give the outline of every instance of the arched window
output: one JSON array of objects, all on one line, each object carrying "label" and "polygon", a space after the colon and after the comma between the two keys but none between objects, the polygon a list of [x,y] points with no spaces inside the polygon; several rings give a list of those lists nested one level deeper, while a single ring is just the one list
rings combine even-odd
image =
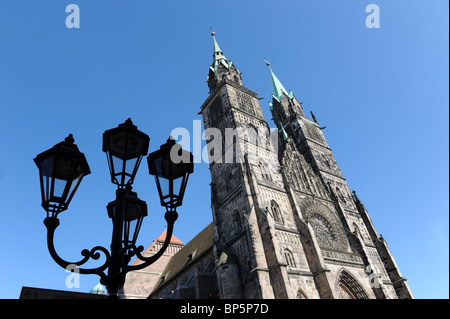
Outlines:
[{"label": "arched window", "polygon": [[356,224],[355,221],[352,225],[354,230],[353,233],[358,236],[361,240],[363,239],[359,228]]},{"label": "arched window", "polygon": [[261,170],[262,179],[272,181],[272,179],[267,166],[266,164],[260,161],[259,164],[260,172]]},{"label": "arched window", "polygon": [[236,232],[238,232],[242,229],[242,225],[240,215],[238,210],[235,210],[233,213],[233,225]]},{"label": "arched window", "polygon": [[346,270],[342,270],[338,276],[337,289],[338,294],[340,299],[368,299],[368,296],[362,287],[354,277]]},{"label": "arched window", "polygon": [[336,191],[338,196],[344,204],[345,203],[346,203],[345,197],[344,196],[340,189],[337,187],[336,186]]},{"label": "arched window", "polygon": [[287,249],[285,249],[284,254],[286,261],[287,265],[292,267],[296,267],[296,266],[295,262],[294,257],[291,251]]},{"label": "arched window", "polygon": [[321,156],[323,160],[323,161],[329,170],[330,168],[331,170],[331,166],[328,160],[324,154],[321,154]]},{"label": "arched window", "polygon": [[272,200],[271,203],[271,211],[275,222],[283,223],[282,215],[280,209],[278,205],[275,201]]},{"label": "arched window", "polygon": [[308,297],[307,297],[306,293],[304,293],[302,289],[298,289],[296,299],[308,299]]},{"label": "arched window", "polygon": [[246,128],[246,133],[248,137],[248,140],[250,143],[258,145],[259,139],[258,132],[258,128],[255,126],[251,124],[248,124]]}]

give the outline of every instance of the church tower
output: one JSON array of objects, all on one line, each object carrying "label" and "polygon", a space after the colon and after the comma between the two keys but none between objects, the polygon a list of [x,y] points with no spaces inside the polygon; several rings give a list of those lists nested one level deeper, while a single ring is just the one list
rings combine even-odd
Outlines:
[{"label": "church tower", "polygon": [[[292,92],[287,92],[270,67],[270,63],[266,61],[271,76],[273,87],[272,102],[270,106],[274,121],[282,127],[285,137],[280,140],[280,149],[286,150],[280,158],[288,184],[292,188],[300,206],[300,217],[311,224],[318,241],[320,253],[326,262],[343,265],[348,258],[355,252],[354,258],[361,257],[364,263],[366,276],[360,275],[361,282],[368,276],[375,298],[414,298],[406,281],[402,276],[386,243],[378,234],[367,212],[354,190],[352,195],[345,179],[322,132],[325,127],[321,127],[311,111],[312,120],[308,119],[305,115],[301,104]],[[320,220],[326,224],[318,223],[310,212],[316,209],[317,195],[314,204],[309,204],[311,198],[307,199],[301,187],[301,183],[297,183],[297,177],[302,174],[295,166],[291,158],[293,153],[301,154],[300,156],[321,180],[323,185],[328,189],[329,195],[334,207],[333,214],[338,217],[340,223],[325,225],[330,221]],[[337,286],[338,297],[348,297],[348,291]],[[335,240],[339,237],[333,231],[341,232],[348,239],[346,244],[343,235],[341,240]],[[289,147],[296,148],[294,152],[286,151]],[[327,264],[327,269],[333,268]]]},{"label": "church tower", "polygon": [[212,31],[214,53],[208,76],[209,96],[201,107],[207,141],[211,178],[211,203],[215,228],[216,274],[220,298],[413,298],[407,284],[400,273],[384,240],[380,239],[364,207],[356,194],[352,195],[315,118],[311,120],[306,117],[301,104],[292,92],[287,92],[268,64],[273,86],[273,99],[270,107],[277,130],[272,134],[263,114],[258,95],[243,86],[241,74],[234,63],[225,57]]}]

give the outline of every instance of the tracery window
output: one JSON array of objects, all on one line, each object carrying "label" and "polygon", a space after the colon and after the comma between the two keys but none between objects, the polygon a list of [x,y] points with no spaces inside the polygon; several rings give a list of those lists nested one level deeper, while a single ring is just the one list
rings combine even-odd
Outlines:
[{"label": "tracery window", "polygon": [[295,262],[294,257],[291,251],[287,249],[284,250],[284,254],[286,261],[287,265],[292,267],[296,267],[296,263]]},{"label": "tracery window", "polygon": [[340,188],[336,187],[336,191],[338,196],[344,204],[345,203],[346,203],[345,197],[343,193],[341,192]]},{"label": "tracery window", "polygon": [[297,292],[296,300],[297,299],[308,299],[307,295],[300,289]]},{"label": "tracery window", "polygon": [[314,230],[320,246],[325,247],[333,247],[336,240],[336,237],[332,230],[332,228],[328,221],[326,219],[319,215],[314,215],[313,217],[308,220],[311,224]]},{"label": "tracery window", "polygon": [[250,97],[246,94],[236,90],[236,94],[239,107],[244,111],[252,115],[256,115],[254,107]]},{"label": "tracery window", "polygon": [[352,275],[348,271],[342,270],[339,276],[337,287],[337,291],[340,299],[368,299],[368,296],[362,287]]},{"label": "tracery window", "polygon": [[267,180],[272,181],[272,179],[268,169],[267,165],[261,161],[259,162],[259,166],[261,173],[262,179],[263,179]]},{"label": "tracery window", "polygon": [[275,221],[275,222],[279,222],[282,223],[283,221],[280,209],[278,205],[275,201],[272,200],[271,203],[271,210],[273,217]]},{"label": "tracery window", "polygon": [[217,97],[212,103],[210,107],[209,106],[210,109],[208,113],[209,117],[209,122],[211,127],[213,127],[216,121],[221,117],[223,113],[223,109],[222,104],[220,97]]}]

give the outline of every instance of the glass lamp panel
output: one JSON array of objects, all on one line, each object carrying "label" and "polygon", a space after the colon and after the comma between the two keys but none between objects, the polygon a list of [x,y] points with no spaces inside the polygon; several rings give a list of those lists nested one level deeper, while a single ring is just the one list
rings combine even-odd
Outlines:
[{"label": "glass lamp panel", "polygon": [[[114,177],[116,183],[121,185],[125,185],[130,182],[136,167],[139,163],[138,162],[141,158],[140,151],[136,153],[134,147],[130,150],[135,153],[131,154],[125,152],[121,152],[117,149],[113,152],[110,153],[111,160],[111,164],[110,170]],[[117,143],[122,144],[122,140]],[[142,141],[139,146],[142,147]],[[131,149],[128,146],[127,149]]]},{"label": "glass lamp panel", "polygon": [[54,156],[51,156],[40,162],[41,185],[42,189],[41,188],[42,196],[42,201],[44,202],[50,199],[51,193],[51,177],[53,174],[53,170]]},{"label": "glass lamp panel", "polygon": [[177,201],[178,202],[181,189],[182,185],[183,178],[181,176],[180,178],[174,179],[173,182],[173,194],[177,197],[175,197]]},{"label": "glass lamp panel", "polygon": [[134,158],[133,158],[126,161],[125,166],[125,172],[127,176],[128,174],[130,179],[133,174],[134,170],[138,160],[140,157],[141,156]]},{"label": "glass lamp panel", "polygon": [[64,192],[67,182],[67,181],[58,178],[54,178],[54,185],[53,192],[53,196],[62,199],[63,197]]},{"label": "glass lamp panel", "polygon": [[170,173],[169,168],[167,165],[163,165],[168,161],[164,161],[164,156],[162,156],[154,159],[155,176],[156,180],[159,185],[158,189],[160,192],[161,199],[162,198],[168,195],[170,190],[169,187],[169,181]]},{"label": "glass lamp panel", "polygon": [[135,224],[134,227],[134,231],[132,240],[132,244],[135,244],[137,240],[143,220],[143,217],[142,217],[138,219],[137,219]]},{"label": "glass lamp panel", "polygon": [[125,245],[129,245],[130,244],[132,240],[131,235],[134,234],[138,220],[131,220],[133,221],[128,221],[124,222],[123,243],[124,242]]},{"label": "glass lamp panel", "polygon": [[47,201],[50,199],[51,195],[50,191],[51,189],[51,178],[48,176],[42,176],[42,183],[43,191],[42,189],[43,202]]},{"label": "glass lamp panel", "polygon": [[80,174],[79,176],[75,178],[71,184],[68,192],[67,199],[67,203],[68,205],[73,196],[79,185],[80,184],[83,177],[83,174]]},{"label": "glass lamp panel", "polygon": [[181,202],[184,196],[184,194],[186,187],[189,176],[189,174],[187,174],[181,178],[180,179],[180,187],[179,192],[178,194],[180,198],[180,202]]},{"label": "glass lamp panel", "polygon": [[121,184],[123,183],[122,178],[122,174],[124,161],[118,157],[111,155],[112,161],[112,172],[111,172],[114,176],[115,179],[117,183]]}]

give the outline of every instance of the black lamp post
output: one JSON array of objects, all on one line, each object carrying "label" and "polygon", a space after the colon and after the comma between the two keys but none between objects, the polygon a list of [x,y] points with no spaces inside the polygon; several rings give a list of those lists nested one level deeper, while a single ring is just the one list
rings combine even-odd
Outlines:
[{"label": "black lamp post", "polygon": [[[90,259],[98,260],[102,251],[106,258],[104,264],[96,268],[78,268],[80,274],[96,274],[100,276],[100,281],[107,287],[109,298],[117,298],[119,289],[123,287],[127,272],[147,267],[160,258],[167,248],[171,240],[174,224],[178,216],[176,207],[181,206],[189,174],[193,173],[193,155],[183,149],[171,139],[158,150],[148,156],[149,173],[155,175],[161,203],[166,208],[167,234],[164,244],[156,254],[150,257],[141,256],[144,246],[136,247],[136,242],[143,219],[147,214],[147,204],[138,198],[136,193],[132,191],[132,185],[143,156],[147,155],[150,138],[145,133],[141,133],[129,118],[125,123],[121,124],[116,128],[105,131],[103,135],[103,150],[107,156],[112,183],[117,184],[116,199],[107,205],[107,212],[113,223],[113,230],[110,251],[100,246],[80,252],[83,257],[79,262],[68,262],[59,257],[54,248],[54,233],[59,224],[58,214],[67,209],[83,177],[91,173],[84,154],[79,151],[71,135],[52,148],[36,156],[34,160],[39,169],[42,200],[42,205],[47,213],[44,223],[47,228],[47,241],[49,252],[58,265],[65,268],[70,265],[82,266]],[[133,255],[144,262],[138,265],[128,265]],[[161,186],[167,184],[167,188]]]}]

